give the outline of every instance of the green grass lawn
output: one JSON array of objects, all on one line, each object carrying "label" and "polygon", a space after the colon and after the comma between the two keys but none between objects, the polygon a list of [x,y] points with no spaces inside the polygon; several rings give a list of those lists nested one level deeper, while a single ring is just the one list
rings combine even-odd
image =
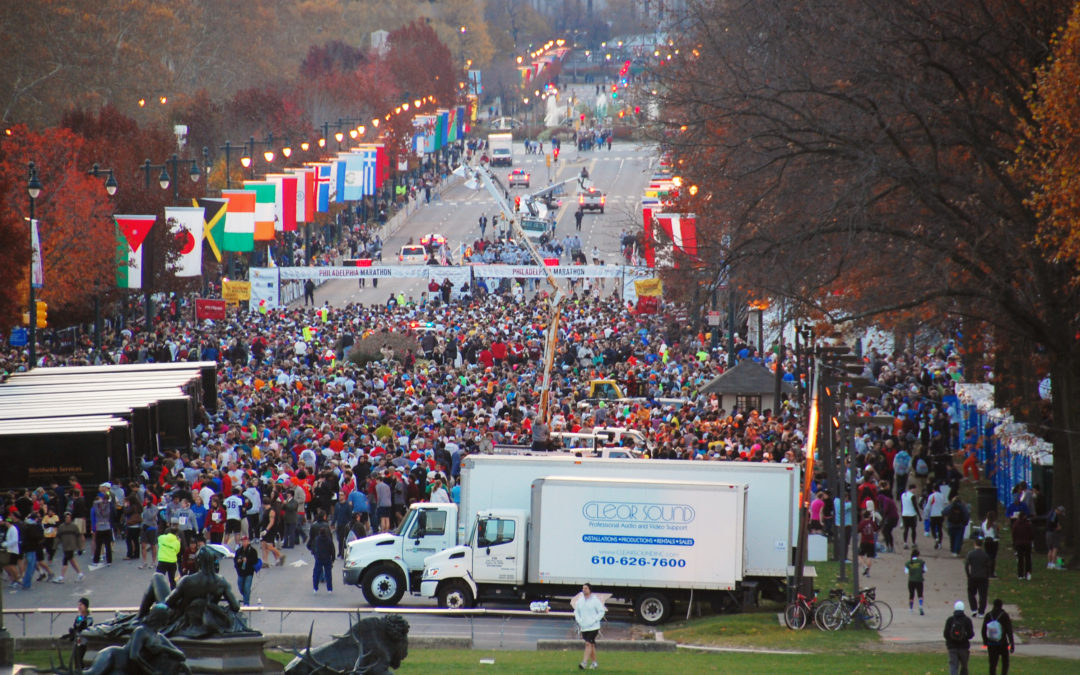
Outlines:
[{"label": "green grass lawn", "polygon": [[[599,653],[600,670],[605,673],[648,673],[652,675],[695,673],[812,673],[948,673],[947,658],[943,650],[939,653],[905,653],[847,652],[807,655],[787,655],[685,652],[669,653]],[[538,674],[575,672],[580,652],[518,652],[467,650],[413,650],[397,672],[401,675],[427,675],[434,673]],[[1056,659],[1033,658],[1016,655],[1011,662],[1015,672],[1038,673],[1042,675],[1071,674],[1076,672],[1076,662]],[[50,652],[16,653],[16,662],[48,668]],[[973,672],[980,672],[986,667],[984,657],[973,655]],[[287,664],[291,655],[269,652],[270,657]],[[494,659],[494,664],[481,664],[482,659]]]},{"label": "green grass lawn", "polygon": [[769,649],[825,652],[857,649],[861,646],[878,642],[880,638],[878,631],[850,629],[833,632],[824,632],[811,625],[800,631],[789,630],[777,617],[783,610],[782,606],[764,602],[762,611],[732,615],[713,616],[686,622],[673,622],[664,626],[664,638],[684,644],[730,647],[753,647]]},{"label": "green grass lawn", "polygon": [[[1011,530],[1004,516],[1005,506],[999,506],[998,526],[1001,540],[997,557],[996,572],[999,578],[990,581],[989,600],[1000,597],[1005,603],[1019,605],[1020,612],[1019,629],[1025,639],[1059,643],[1080,644],[1080,622],[1076,621],[1077,609],[1080,604],[1080,573],[1074,570],[1046,570],[1046,553],[1032,552],[1032,581],[1021,581],[1016,578],[1017,560],[1013,553]],[[961,488],[961,494],[969,504],[974,498],[974,488]]]}]

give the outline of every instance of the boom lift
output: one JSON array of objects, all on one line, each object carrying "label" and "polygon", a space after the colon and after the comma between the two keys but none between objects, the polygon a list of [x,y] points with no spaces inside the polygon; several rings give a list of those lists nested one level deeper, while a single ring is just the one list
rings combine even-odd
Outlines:
[{"label": "boom lift", "polygon": [[[533,260],[545,273],[546,280],[551,289],[549,297],[549,322],[545,338],[542,379],[540,392],[539,417],[546,425],[550,425],[551,397],[551,378],[558,341],[558,332],[561,314],[561,304],[569,294],[560,280],[548,269],[539,250],[523,229],[517,214],[506,197],[507,192],[490,169],[485,166],[469,166],[462,164],[454,172],[466,179],[465,186],[470,189],[478,189],[481,185],[491,194],[502,213],[503,217],[526,248]],[[531,212],[533,199],[538,195],[556,186],[575,182],[584,185],[587,181],[585,175],[549,185],[523,198],[521,203]]]}]

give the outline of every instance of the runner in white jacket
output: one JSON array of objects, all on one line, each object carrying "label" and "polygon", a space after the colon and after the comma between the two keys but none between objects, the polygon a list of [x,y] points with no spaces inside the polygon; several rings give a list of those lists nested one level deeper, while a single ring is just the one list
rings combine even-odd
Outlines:
[{"label": "runner in white jacket", "polygon": [[579,665],[579,669],[597,668],[596,645],[596,639],[603,619],[606,613],[606,608],[602,601],[591,593],[591,586],[587,583],[582,585],[582,595],[574,607],[574,616],[585,643],[583,660]]}]

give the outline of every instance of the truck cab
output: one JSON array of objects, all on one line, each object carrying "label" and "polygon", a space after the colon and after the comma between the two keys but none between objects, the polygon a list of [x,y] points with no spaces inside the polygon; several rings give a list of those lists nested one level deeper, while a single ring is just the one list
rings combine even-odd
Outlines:
[{"label": "truck cab", "polygon": [[473,607],[478,599],[508,597],[521,598],[524,592],[517,589],[525,583],[527,519],[525,511],[507,509],[485,511],[478,513],[465,545],[454,547],[428,557],[424,563],[424,574],[420,587],[423,597],[436,597],[441,608],[464,609]]},{"label": "truck cab", "polygon": [[375,534],[348,544],[343,573],[345,584],[359,586],[367,602],[373,606],[395,606],[405,593],[417,591],[423,570],[425,558],[457,544],[458,505],[450,503],[425,503],[413,504],[400,526],[393,532]]}]

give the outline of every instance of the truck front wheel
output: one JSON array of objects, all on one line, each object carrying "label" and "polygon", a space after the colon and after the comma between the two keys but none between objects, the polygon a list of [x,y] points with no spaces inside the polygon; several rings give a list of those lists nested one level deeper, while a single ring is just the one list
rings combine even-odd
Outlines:
[{"label": "truck front wheel", "polygon": [[406,581],[400,570],[389,564],[375,565],[367,571],[362,578],[361,587],[365,600],[372,606],[379,607],[397,605],[404,593]]},{"label": "truck front wheel", "polygon": [[665,622],[670,613],[670,602],[664,594],[653,591],[648,591],[638,596],[635,601],[635,611],[640,620],[647,625],[655,625]]},{"label": "truck front wheel", "polygon": [[471,590],[465,582],[455,581],[449,581],[441,586],[437,591],[439,607],[445,609],[468,609],[473,607],[474,601]]}]

